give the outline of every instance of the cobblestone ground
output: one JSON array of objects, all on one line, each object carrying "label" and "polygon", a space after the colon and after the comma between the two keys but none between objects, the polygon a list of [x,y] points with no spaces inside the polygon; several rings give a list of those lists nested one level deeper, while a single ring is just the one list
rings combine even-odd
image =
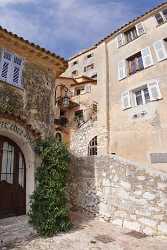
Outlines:
[{"label": "cobblestone ground", "polygon": [[5,237],[10,238],[10,233],[13,238],[17,235],[17,240],[20,240],[15,246],[11,244],[5,247],[5,245],[0,247],[0,249],[27,250],[167,250],[167,237],[146,237],[146,235],[139,234],[128,230],[122,230],[121,228],[114,226],[109,223],[93,219],[82,219],[82,217],[77,214],[73,214],[74,228],[68,233],[64,234],[60,234],[51,238],[45,239],[36,236],[33,240],[31,237],[35,237],[33,230],[24,223],[22,222],[26,221],[25,217],[21,217],[18,220],[17,230],[15,222],[15,230],[14,228],[14,223],[11,231],[10,225],[6,225],[6,233],[2,232],[2,224],[0,221],[0,237],[5,240]]}]

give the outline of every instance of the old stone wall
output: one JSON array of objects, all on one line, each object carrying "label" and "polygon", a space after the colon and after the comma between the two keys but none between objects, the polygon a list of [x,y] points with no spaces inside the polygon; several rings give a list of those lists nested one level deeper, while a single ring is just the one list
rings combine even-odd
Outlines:
[{"label": "old stone wall", "polygon": [[71,162],[71,178],[73,181],[70,186],[71,202],[74,209],[79,209],[100,217],[117,225],[151,235],[167,234],[167,174],[160,172],[154,171],[148,168],[138,166],[133,163],[114,156],[108,156],[104,157],[73,158]]},{"label": "old stone wall", "polygon": [[96,136],[97,136],[97,140],[98,144],[97,149],[97,154],[100,155],[104,155],[106,154],[104,146],[106,142],[107,138],[107,133],[103,132],[105,131],[100,127],[100,125],[98,121],[94,121],[90,120],[84,124],[79,128],[71,132],[70,147],[70,149],[71,153],[77,157],[87,157],[88,155],[88,146],[90,141]]}]

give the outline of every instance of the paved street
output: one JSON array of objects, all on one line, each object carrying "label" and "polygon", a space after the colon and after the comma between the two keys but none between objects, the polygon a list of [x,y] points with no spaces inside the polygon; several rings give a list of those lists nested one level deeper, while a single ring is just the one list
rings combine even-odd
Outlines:
[{"label": "paved street", "polygon": [[[5,234],[9,241],[10,231],[12,228],[11,236],[14,240],[14,234],[17,235],[16,245],[9,244],[7,247],[2,246],[2,249],[25,250],[167,250],[167,237],[150,237],[127,230],[122,230],[118,227],[114,226],[109,223],[91,219],[83,219],[79,216],[76,213],[73,218],[75,224],[73,229],[69,233],[63,234],[58,235],[54,237],[46,239],[41,238],[33,235],[32,229],[27,227],[27,223],[23,226],[23,221],[25,221],[25,217],[20,217],[19,223],[17,229],[14,230],[14,224],[10,230],[10,225],[6,225],[6,231],[3,238],[5,241]],[[2,223],[0,223],[1,233],[2,237]]]}]

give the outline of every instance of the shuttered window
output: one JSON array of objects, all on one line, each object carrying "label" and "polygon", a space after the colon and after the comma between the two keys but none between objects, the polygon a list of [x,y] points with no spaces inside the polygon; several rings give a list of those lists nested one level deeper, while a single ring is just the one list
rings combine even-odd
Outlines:
[{"label": "shuttered window", "polygon": [[153,81],[152,81],[146,85],[148,85],[149,94],[150,96],[150,100],[152,101],[156,100],[161,99],[162,95],[161,97],[161,94],[158,81],[157,80]]},{"label": "shuttered window", "polygon": [[118,48],[124,45],[125,43],[125,37],[123,33],[122,33],[118,35],[117,38],[117,46]]},{"label": "shuttered window", "polygon": [[119,62],[118,67],[118,80],[121,80],[127,77],[127,64],[126,60],[121,60],[123,61]]},{"label": "shuttered window", "polygon": [[133,106],[143,105],[149,103],[149,102],[158,100],[162,98],[161,91],[160,92],[159,82],[156,80],[151,80],[151,81],[144,85],[136,89],[135,89],[128,91],[123,92],[121,96],[122,108],[124,110],[132,107]]},{"label": "shuttered window", "polygon": [[163,40],[158,40],[160,41],[156,41],[153,45],[153,47],[154,47],[158,62],[159,61],[161,61],[167,58],[167,51],[165,45],[165,41]]},{"label": "shuttered window", "polygon": [[86,93],[90,93],[91,91],[91,85],[87,85],[86,87],[85,85],[85,89]]},{"label": "shuttered window", "polygon": [[124,91],[126,92],[123,92],[121,96],[122,108],[123,110],[127,109],[131,107],[131,103],[130,92],[128,91]]},{"label": "shuttered window", "polygon": [[22,71],[23,65],[23,60],[15,55],[5,50],[2,50],[1,60],[0,65],[0,79],[9,83],[16,86],[20,86],[21,84]]},{"label": "shuttered window", "polygon": [[137,35],[140,36],[145,33],[145,29],[144,28],[143,23],[139,23],[136,25]]},{"label": "shuttered window", "polygon": [[152,65],[153,65],[153,60],[150,48],[148,47],[141,50],[141,51],[143,62],[144,68],[146,68]]}]

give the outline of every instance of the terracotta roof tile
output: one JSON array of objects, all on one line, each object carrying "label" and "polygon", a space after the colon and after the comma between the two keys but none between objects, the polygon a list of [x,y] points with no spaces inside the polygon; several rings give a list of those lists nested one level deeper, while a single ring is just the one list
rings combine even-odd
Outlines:
[{"label": "terracotta roof tile", "polygon": [[43,52],[55,58],[61,60],[66,66],[67,64],[67,63],[65,59],[48,50],[44,48],[40,47],[40,46],[25,39],[24,38],[17,35],[9,31],[1,26],[0,27],[0,31],[4,32],[17,39],[18,39],[23,42]]}]

